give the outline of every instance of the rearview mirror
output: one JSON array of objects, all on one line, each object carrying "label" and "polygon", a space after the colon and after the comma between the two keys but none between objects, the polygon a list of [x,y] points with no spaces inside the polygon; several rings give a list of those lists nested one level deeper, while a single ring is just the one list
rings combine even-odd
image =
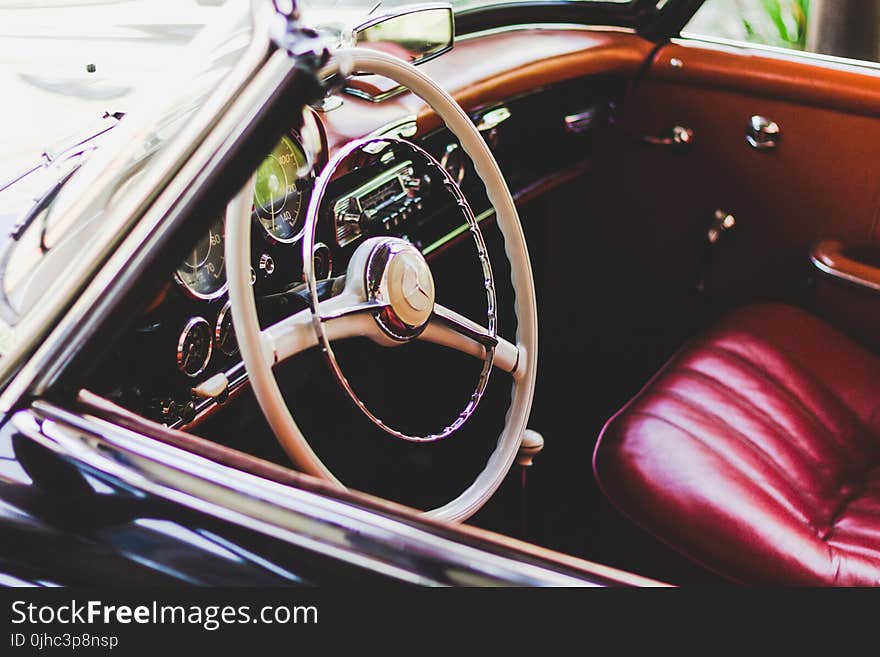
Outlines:
[{"label": "rearview mirror", "polygon": [[429,60],[451,49],[454,41],[454,13],[449,3],[419,5],[405,8],[402,12],[377,17],[355,28],[353,32],[353,41],[356,46],[383,51],[415,64]]}]

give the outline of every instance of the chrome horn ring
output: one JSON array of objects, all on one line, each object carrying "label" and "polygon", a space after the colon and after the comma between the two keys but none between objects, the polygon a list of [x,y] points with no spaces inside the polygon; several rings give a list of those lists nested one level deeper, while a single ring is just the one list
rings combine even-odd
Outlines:
[{"label": "chrome horn ring", "polygon": [[[493,274],[484,239],[472,209],[454,179],[431,154],[413,143],[394,137],[374,137],[353,141],[336,153],[316,179],[305,219],[303,246],[304,275],[309,291],[313,324],[327,362],[338,383],[364,415],[385,432],[402,440],[419,443],[434,442],[448,437],[462,427],[475,412],[485,392],[493,366],[497,336],[496,292]],[[487,299],[487,332],[482,341],[485,351],[480,375],[467,404],[453,421],[438,432],[427,435],[412,435],[394,428],[374,414],[358,396],[340,366],[324,326],[325,319],[319,311],[320,303],[313,263],[317,227],[323,198],[336,171],[347,158],[369,145],[379,146],[390,143],[408,149],[426,161],[429,167],[441,175],[445,190],[452,194],[469,227],[481,266]],[[433,315],[434,299],[434,285],[430,269],[421,252],[402,238],[380,237],[365,241],[353,255],[348,276],[362,276],[368,305],[375,304],[372,316],[388,338],[401,344],[418,337]],[[366,257],[357,257],[361,250]]]}]

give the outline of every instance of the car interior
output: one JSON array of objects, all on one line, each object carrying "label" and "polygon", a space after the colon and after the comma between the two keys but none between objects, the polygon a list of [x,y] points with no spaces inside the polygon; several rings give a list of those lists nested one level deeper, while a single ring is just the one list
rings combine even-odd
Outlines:
[{"label": "car interior", "polygon": [[[880,85],[876,72],[686,38],[655,44],[626,29],[531,25],[461,35],[452,48],[417,66],[460,104],[495,157],[517,206],[534,277],[539,357],[528,427],[544,439],[531,465],[514,464],[497,491],[466,523],[672,584],[877,583],[880,573],[880,426],[875,395],[880,349],[880,180],[868,165],[880,142]],[[512,340],[519,323],[504,240],[484,184],[461,141],[420,98],[382,75],[359,75],[302,114],[292,107],[289,129],[253,174],[250,190],[250,284],[263,329],[338,294],[349,283],[360,245],[384,239],[397,257],[412,247],[430,266],[431,281],[406,269],[414,290]],[[413,340],[392,349],[357,334],[333,341],[331,367],[326,349],[304,349],[273,370],[285,403],[323,465],[348,488],[424,511],[439,507],[472,484],[495,449],[511,402],[511,373],[435,341]],[[193,215],[200,236],[179,247],[87,369],[79,402],[121,423],[151,427],[154,436],[262,476],[296,468],[261,410],[242,360],[230,300],[230,263],[225,261],[229,217]],[[409,440],[390,435],[389,428],[405,436],[437,437],[438,427],[453,428],[443,439]],[[485,259],[490,261],[495,293],[487,296]],[[312,240],[313,263],[304,262],[302,239]],[[391,317],[385,332],[404,331]]]}]

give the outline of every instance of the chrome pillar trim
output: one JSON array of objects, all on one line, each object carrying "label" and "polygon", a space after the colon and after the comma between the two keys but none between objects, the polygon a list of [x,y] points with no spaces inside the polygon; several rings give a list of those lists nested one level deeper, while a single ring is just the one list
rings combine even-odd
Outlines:
[{"label": "chrome pillar trim", "polygon": [[591,580],[587,573],[566,573],[540,564],[503,555],[443,535],[444,528],[386,510],[379,512],[319,493],[270,481],[217,463],[98,418],[74,414],[39,400],[33,408],[15,413],[11,422],[27,437],[67,459],[102,472],[135,489],[301,548],[402,581],[423,585],[601,586],[606,583],[600,575]]}]

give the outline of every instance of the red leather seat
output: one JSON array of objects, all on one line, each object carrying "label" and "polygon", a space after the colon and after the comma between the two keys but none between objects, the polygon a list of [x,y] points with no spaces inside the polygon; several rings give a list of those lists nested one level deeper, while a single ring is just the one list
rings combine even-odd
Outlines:
[{"label": "red leather seat", "polygon": [[789,306],[767,306],[745,307],[674,357],[604,428],[594,453],[594,470],[600,486],[613,505],[640,526],[693,561],[731,580],[750,584],[835,585],[880,585],[880,360],[815,317]]}]

